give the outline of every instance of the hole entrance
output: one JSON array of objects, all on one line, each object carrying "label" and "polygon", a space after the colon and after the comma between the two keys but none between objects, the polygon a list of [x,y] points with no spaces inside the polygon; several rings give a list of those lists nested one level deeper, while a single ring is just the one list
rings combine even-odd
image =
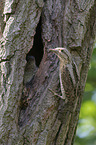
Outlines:
[{"label": "hole entrance", "polygon": [[36,33],[34,37],[33,47],[32,48],[29,52],[26,57],[26,61],[27,60],[27,56],[34,56],[35,57],[36,65],[39,67],[41,61],[43,56],[43,44],[41,34],[42,29],[41,28],[41,17],[40,20],[38,24],[36,29]]}]

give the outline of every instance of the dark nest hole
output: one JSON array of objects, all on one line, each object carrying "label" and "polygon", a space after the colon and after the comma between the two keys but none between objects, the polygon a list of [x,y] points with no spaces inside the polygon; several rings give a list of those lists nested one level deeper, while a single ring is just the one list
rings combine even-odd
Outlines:
[{"label": "dark nest hole", "polygon": [[41,61],[43,56],[43,45],[41,33],[42,29],[41,28],[41,17],[40,20],[38,24],[36,29],[36,33],[34,37],[34,41],[33,46],[29,52],[26,57],[26,61],[27,60],[27,56],[34,56],[35,57],[36,65],[39,67]]}]

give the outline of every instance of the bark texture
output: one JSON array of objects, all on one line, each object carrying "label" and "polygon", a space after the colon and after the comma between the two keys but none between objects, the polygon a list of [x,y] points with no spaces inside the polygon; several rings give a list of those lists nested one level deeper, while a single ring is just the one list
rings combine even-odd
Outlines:
[{"label": "bark texture", "polygon": [[[44,145],[69,145],[73,144],[75,134],[77,125],[81,102],[87,76],[90,60],[92,54],[92,50],[94,40],[96,33],[96,0],[56,0],[54,1],[50,0],[46,1],[40,0],[8,0],[6,1],[2,0],[0,6],[4,6],[4,8],[0,9],[0,17],[2,17],[2,22],[0,18],[0,46],[0,102],[0,144],[9,145],[14,144],[23,145],[21,144]],[[57,57],[53,54],[48,51],[49,48],[53,48],[58,47],[66,47],[71,53],[78,67],[80,74],[80,81],[77,80],[77,85],[74,89],[67,73],[65,79],[66,85],[65,89],[66,93],[66,97],[69,99],[67,105],[64,100],[52,95],[48,88],[52,88],[56,92],[60,93],[59,75],[59,61]],[[34,54],[38,66],[38,59],[42,56],[39,56],[40,50],[41,45],[38,45],[41,40],[38,43],[38,37],[34,41],[35,33],[41,37],[43,42],[43,49],[44,53],[40,64],[37,72],[27,87],[27,95],[23,94],[25,86],[24,87],[23,81],[24,71],[26,63],[26,56],[28,52],[32,49],[36,50]],[[41,30],[42,27],[42,36],[39,35]],[[39,25],[39,29],[36,30],[37,24]]]}]

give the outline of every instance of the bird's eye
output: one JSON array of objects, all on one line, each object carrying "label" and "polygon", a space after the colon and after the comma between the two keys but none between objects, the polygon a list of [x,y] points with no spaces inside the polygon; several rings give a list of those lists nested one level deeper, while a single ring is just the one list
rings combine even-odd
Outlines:
[{"label": "bird's eye", "polygon": [[63,50],[60,51],[63,52]]}]

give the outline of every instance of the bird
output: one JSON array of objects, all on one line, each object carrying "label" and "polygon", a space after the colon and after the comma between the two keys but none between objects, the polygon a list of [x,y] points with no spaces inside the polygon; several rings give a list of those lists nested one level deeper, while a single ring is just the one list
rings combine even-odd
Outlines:
[{"label": "bird", "polygon": [[[69,79],[69,81],[71,81],[74,88],[76,86],[76,82],[73,70],[73,64],[75,67],[78,78],[80,77],[79,74],[78,68],[73,58],[72,57],[72,56],[69,50],[65,48],[59,47],[54,49],[49,49],[49,51],[55,53],[58,57],[60,61],[59,72],[60,83],[62,96],[59,95],[49,88],[50,91],[56,96],[58,96],[62,99],[66,100],[66,102],[67,102],[65,90],[64,88],[66,84],[67,84],[67,89],[69,86],[68,86],[67,82],[68,80]],[[69,77],[69,78],[65,78],[67,77],[65,76]]]},{"label": "bird", "polygon": [[24,85],[28,84],[32,79],[35,75],[37,71],[38,67],[36,65],[35,61],[35,57],[33,56],[27,56],[26,60],[27,59],[26,67],[25,65],[24,78]]}]

